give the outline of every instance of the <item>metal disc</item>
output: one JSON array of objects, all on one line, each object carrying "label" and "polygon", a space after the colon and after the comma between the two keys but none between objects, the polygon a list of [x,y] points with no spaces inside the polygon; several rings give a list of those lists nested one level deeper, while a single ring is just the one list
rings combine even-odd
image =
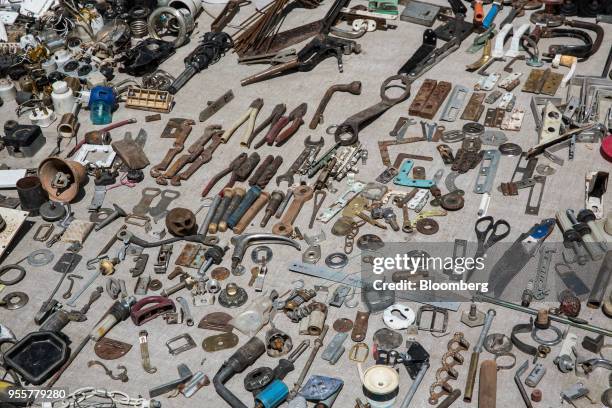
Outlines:
[{"label": "metal disc", "polygon": [[432,235],[438,232],[439,228],[439,227],[438,223],[434,220],[430,218],[424,218],[417,221],[416,226],[417,231],[425,235]]},{"label": "metal disc", "polygon": [[357,247],[361,250],[367,250],[372,251],[380,249],[384,247],[384,241],[378,236],[374,234],[364,234],[357,239]]},{"label": "metal disc", "polygon": [[23,292],[12,292],[5,295],[2,299],[2,303],[4,303],[6,309],[13,310],[18,309],[24,306],[28,303],[29,299],[28,295]]},{"label": "metal disc", "polygon": [[519,156],[522,152],[522,148],[518,145],[514,143],[505,143],[500,145],[498,149],[502,155],[509,156]]},{"label": "metal disc", "polygon": [[337,332],[343,333],[351,331],[353,327],[353,321],[347,318],[338,318],[333,324],[333,329]]},{"label": "metal disc", "polygon": [[41,249],[31,252],[26,259],[29,264],[33,266],[43,266],[48,264],[53,261],[54,257],[53,252],[47,249]]},{"label": "metal disc", "polygon": [[53,222],[58,221],[64,218],[66,212],[63,206],[58,203],[53,202],[49,201],[43,204],[42,204],[39,210],[39,213],[43,220],[49,222]]},{"label": "metal disc", "polygon": [[215,267],[211,272],[211,278],[220,281],[227,279],[230,275],[230,272],[228,268],[224,267]]},{"label": "metal disc", "polygon": [[401,334],[387,328],[381,328],[374,333],[373,338],[374,343],[376,343],[379,349],[388,350],[396,349],[398,347],[403,343],[403,338]]}]

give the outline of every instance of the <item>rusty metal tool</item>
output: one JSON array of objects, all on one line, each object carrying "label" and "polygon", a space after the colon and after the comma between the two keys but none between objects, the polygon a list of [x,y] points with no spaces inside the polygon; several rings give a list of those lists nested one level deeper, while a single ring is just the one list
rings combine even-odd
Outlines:
[{"label": "rusty metal tool", "polygon": [[[175,160],[171,166],[167,169],[165,173],[161,175],[156,179],[156,183],[162,185],[167,185],[167,179],[173,179],[187,164],[192,163],[202,154],[206,145],[212,138],[216,134],[221,132],[221,125],[210,125],[205,130],[203,135],[199,138],[187,149],[187,153],[180,156]],[[180,178],[176,180],[180,186]],[[175,185],[177,184],[171,183]]]},{"label": "rusty metal tool", "polygon": [[278,120],[269,130],[265,137],[266,143],[270,146],[274,144],[278,147],[283,145],[285,143],[296,133],[300,126],[304,123],[303,118],[307,111],[307,103],[302,103],[286,116],[281,116]]},{"label": "rusty metal tool", "polygon": [[224,132],[221,138],[223,143],[227,143],[232,135],[247,121],[247,126],[240,142],[242,146],[250,147],[249,146],[251,142],[253,131],[255,127],[255,122],[258,114],[263,105],[263,99],[257,97],[250,105],[244,114],[229,128]]},{"label": "rusty metal tool", "polygon": [[229,0],[225,5],[222,11],[216,17],[211,24],[211,31],[217,33],[222,31],[233,19],[238,13],[240,9],[240,7],[249,4],[249,1],[243,0]]},{"label": "rusty metal tool", "polygon": [[234,99],[234,95],[232,90],[230,89],[221,96],[214,101],[208,101],[206,107],[200,112],[199,117],[199,122],[203,122],[211,117],[227,104]]},{"label": "rusty metal tool", "polygon": [[163,171],[167,169],[176,156],[178,154],[183,151],[185,142],[192,130],[192,126],[196,123],[192,120],[179,118],[171,118],[168,122],[160,138],[174,138],[173,144],[166,154],[163,160],[158,164],[151,168],[150,173],[151,177],[156,179],[161,176]]},{"label": "rusty metal tool", "polygon": [[348,84],[336,84],[329,87],[325,93],[318,106],[309,124],[309,128],[314,130],[320,124],[324,122],[323,114],[334,93],[339,92],[346,92],[350,93],[354,95],[360,95],[362,85],[360,81],[354,81]]},{"label": "rusty metal tool", "polygon": [[[252,136],[254,138],[264,129],[269,126],[273,126],[286,112],[286,105],[282,103],[275,106],[269,116],[258,125],[254,130]],[[256,149],[262,146],[266,141],[265,136],[255,144],[254,147]]]},{"label": "rusty metal tool", "polygon": [[260,227],[265,227],[272,216],[277,210],[283,200],[284,200],[285,196],[284,191],[276,190],[271,193],[270,199],[267,206],[265,210],[265,214],[260,223]]},{"label": "rusty metal tool", "polygon": [[210,143],[201,151],[186,169],[172,177],[171,182],[172,186],[181,186],[181,181],[186,180],[192,176],[199,168],[211,160],[213,154],[222,142],[221,137],[222,130],[219,128],[211,129],[212,137]]},{"label": "rusty metal tool", "polygon": [[309,201],[313,197],[314,189],[311,187],[306,185],[302,185],[295,188],[293,194],[294,198],[291,204],[281,219],[279,223],[275,224],[272,230],[274,234],[285,236],[291,236],[294,229],[293,224],[305,202]]},{"label": "rusty metal tool", "polygon": [[75,145],[69,152],[66,157],[69,158],[73,156],[84,144],[88,143],[92,143],[92,141],[98,141],[97,145],[98,144],[105,144],[102,142],[106,139],[110,139],[110,135],[107,135],[107,133],[114,129],[130,124],[137,123],[137,121],[134,117],[129,119],[116,122],[111,124],[101,129],[97,130],[90,131],[85,134],[82,140]]},{"label": "rusty metal tool", "polygon": [[249,157],[246,153],[242,153],[234,159],[227,168],[216,174],[206,185],[202,193],[202,197],[205,197],[219,180],[231,173],[231,177],[225,187],[232,187],[236,181],[243,181],[247,179],[250,174],[258,164],[260,159],[258,153],[252,153]]}]

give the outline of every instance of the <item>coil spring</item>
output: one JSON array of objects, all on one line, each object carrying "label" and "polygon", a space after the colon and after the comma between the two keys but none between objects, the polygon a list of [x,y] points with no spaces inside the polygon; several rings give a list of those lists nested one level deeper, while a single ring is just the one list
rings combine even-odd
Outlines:
[{"label": "coil spring", "polygon": [[129,25],[131,33],[135,38],[142,38],[148,35],[148,25],[146,20],[144,19],[136,19],[132,21],[131,21]]},{"label": "coil spring", "polygon": [[287,311],[286,314],[289,319],[293,322],[296,323],[300,321],[302,319],[310,315],[312,312],[314,308],[312,303],[307,305],[303,305],[291,311]]}]

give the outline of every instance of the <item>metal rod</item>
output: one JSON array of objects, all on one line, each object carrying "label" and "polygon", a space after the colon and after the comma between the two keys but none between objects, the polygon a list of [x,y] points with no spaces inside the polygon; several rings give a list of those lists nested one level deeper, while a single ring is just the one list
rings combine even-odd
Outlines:
[{"label": "metal rod", "polygon": [[[550,319],[559,323],[564,324],[587,331],[604,335],[608,337],[612,337],[612,331],[598,326],[591,325],[585,321],[580,321],[575,319],[571,319],[559,316],[549,315]],[[475,302],[488,303],[511,309],[535,316],[538,312],[537,310],[510,302],[504,301],[481,294],[478,294],[473,296],[472,300]]]}]

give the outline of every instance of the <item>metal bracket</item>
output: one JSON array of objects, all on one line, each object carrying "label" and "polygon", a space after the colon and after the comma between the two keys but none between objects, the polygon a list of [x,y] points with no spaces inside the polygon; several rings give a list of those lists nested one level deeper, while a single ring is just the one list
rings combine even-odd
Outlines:
[{"label": "metal bracket", "polygon": [[473,191],[477,194],[489,193],[491,191],[497,170],[501,154],[498,150],[485,150],[483,156],[478,175]]},{"label": "metal bracket", "polygon": [[552,102],[548,101],[546,104],[543,115],[543,120],[542,125],[539,132],[539,143],[545,143],[551,140],[558,138],[560,134],[562,119],[562,114]]},{"label": "metal bracket", "polygon": [[[116,152],[112,148],[110,145],[105,145],[83,144],[74,157],[74,160],[85,166],[89,164],[93,164],[95,167],[102,168],[107,168],[111,167],[114,160],[116,156]],[[106,158],[103,160],[99,160],[92,162],[86,158],[91,154],[98,155],[107,154]]]},{"label": "metal bracket", "polygon": [[[546,177],[542,176],[535,175],[533,178],[536,183],[531,187],[529,191],[529,195],[525,211],[525,214],[532,215],[538,215],[544,192]],[[540,188],[538,199],[536,205],[532,205],[532,197],[536,188]]]},{"label": "metal bracket", "polygon": [[317,217],[317,220],[326,223],[328,222],[344,208],[352,198],[362,191],[366,184],[356,181],[350,186],[348,190],[344,192],[341,196],[337,198],[335,202],[329,207],[321,211]]},{"label": "metal bracket", "polygon": [[460,85],[456,85],[453,89],[450,98],[444,108],[441,114],[440,120],[444,121],[453,122],[456,120],[461,110],[470,91],[467,87]]},{"label": "metal bracket", "polygon": [[434,185],[434,181],[425,179],[414,179],[409,177],[410,172],[414,164],[413,160],[406,160],[402,165],[399,170],[398,175],[394,179],[394,184],[403,186],[420,188],[427,189]]}]

